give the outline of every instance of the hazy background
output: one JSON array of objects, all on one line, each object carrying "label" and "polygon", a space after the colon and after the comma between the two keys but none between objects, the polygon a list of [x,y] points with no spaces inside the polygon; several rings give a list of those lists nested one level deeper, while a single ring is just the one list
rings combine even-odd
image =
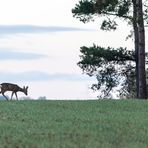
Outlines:
[{"label": "hazy background", "polygon": [[[129,34],[130,27],[122,23],[118,30],[114,32],[104,32],[99,30],[99,18],[94,22],[84,24],[78,20],[72,17],[71,10],[79,0],[9,0],[0,0],[1,4],[0,7],[0,83],[5,82],[9,82],[16,83],[21,86],[25,85],[29,85],[29,96],[34,99],[44,95],[49,99],[94,99],[96,95],[89,88],[94,79],[82,74],[81,69],[77,65],[80,53],[79,51],[81,46],[90,46],[94,43],[98,45],[108,47],[106,46],[118,47],[122,46],[131,49],[133,48],[132,40],[125,41],[126,36]],[[25,96],[21,92],[18,97]]]}]

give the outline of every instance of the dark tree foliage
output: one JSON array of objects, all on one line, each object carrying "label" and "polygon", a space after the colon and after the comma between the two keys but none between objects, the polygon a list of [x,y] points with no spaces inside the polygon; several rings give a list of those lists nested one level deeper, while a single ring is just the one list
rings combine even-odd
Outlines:
[{"label": "dark tree foliage", "polygon": [[135,67],[132,65],[130,64],[125,67],[126,70],[124,74],[125,76],[124,82],[121,84],[121,89],[119,91],[119,97],[122,98],[127,98],[129,99],[136,98],[136,81],[135,77],[136,79]]},{"label": "dark tree foliage", "polygon": [[94,20],[92,19],[96,16],[100,17],[105,16],[116,16],[112,18],[106,17],[106,18],[102,23],[101,28],[105,30],[111,30],[111,29],[115,30],[117,25],[115,21],[115,17],[120,17],[124,19],[132,20],[132,17],[128,14],[130,13],[131,1],[129,0],[120,0],[120,4],[118,0],[86,0],[82,0],[77,4],[76,5],[74,9],[72,9],[73,16],[77,18],[81,21],[85,23]]},{"label": "dark tree foliage", "polygon": [[[78,62],[79,67],[83,70],[83,72],[90,76],[95,76],[97,80],[97,83],[92,85],[91,89],[92,88],[94,90],[100,90],[101,94],[97,96],[100,98],[111,98],[111,93],[114,89],[115,88],[120,85],[124,85],[124,90],[128,84],[127,83],[127,78],[129,75],[129,71],[130,71],[135,68],[134,61],[135,63],[134,52],[132,51],[127,51],[127,49],[125,48],[119,47],[121,48],[116,49],[109,47],[107,49],[94,45],[91,47],[82,46],[80,52],[83,54],[79,56],[81,60],[82,61]],[[121,96],[125,95],[125,90],[122,94],[120,91],[119,95]]]}]

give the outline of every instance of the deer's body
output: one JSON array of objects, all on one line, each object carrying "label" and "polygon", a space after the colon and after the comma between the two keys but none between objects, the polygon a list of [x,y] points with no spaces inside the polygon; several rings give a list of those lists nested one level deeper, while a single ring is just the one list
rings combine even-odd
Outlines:
[{"label": "deer's body", "polygon": [[12,91],[11,97],[11,101],[14,93],[18,101],[17,92],[19,92],[19,91],[24,93],[26,96],[28,91],[28,85],[26,88],[25,86],[22,88],[20,87],[16,84],[7,83],[3,83],[1,84],[0,85],[0,94],[1,92],[3,96],[8,100],[8,99],[5,95],[4,93],[7,91]]}]

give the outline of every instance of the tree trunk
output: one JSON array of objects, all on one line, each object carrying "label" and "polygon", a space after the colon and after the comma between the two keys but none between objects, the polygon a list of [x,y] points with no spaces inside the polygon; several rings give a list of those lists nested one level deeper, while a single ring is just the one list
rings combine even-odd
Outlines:
[{"label": "tree trunk", "polygon": [[138,54],[139,48],[138,50],[139,46],[139,37],[138,33],[137,18],[137,10],[136,12],[137,9],[136,4],[136,0],[131,1],[133,2],[133,23],[134,37],[135,52],[135,56],[136,68],[135,72],[136,74],[136,96],[138,99],[139,93],[139,77],[138,62]]},{"label": "tree trunk", "polygon": [[145,32],[144,28],[143,13],[142,0],[136,0],[137,14],[137,18],[138,34],[139,40],[138,51],[139,49],[138,54],[138,73],[139,77],[138,75],[139,81],[139,94],[138,98],[141,99],[146,99],[147,97],[146,82],[146,78],[145,63]]}]

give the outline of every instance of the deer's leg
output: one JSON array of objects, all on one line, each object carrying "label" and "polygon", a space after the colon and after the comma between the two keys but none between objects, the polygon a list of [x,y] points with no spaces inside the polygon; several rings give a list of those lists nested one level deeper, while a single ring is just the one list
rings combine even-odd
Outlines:
[{"label": "deer's leg", "polygon": [[12,92],[11,97],[11,101],[14,93],[15,92]]},{"label": "deer's leg", "polygon": [[4,94],[3,92],[2,95],[6,98],[7,102],[9,100]]},{"label": "deer's leg", "polygon": [[17,101],[18,99],[18,97],[16,91],[15,93]]}]

